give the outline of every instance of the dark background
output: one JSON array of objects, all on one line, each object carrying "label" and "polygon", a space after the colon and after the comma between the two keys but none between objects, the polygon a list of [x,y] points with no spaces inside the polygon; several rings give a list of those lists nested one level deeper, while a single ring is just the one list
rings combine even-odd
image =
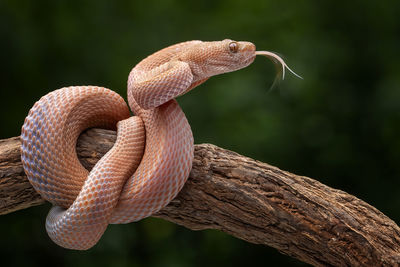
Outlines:
[{"label": "dark background", "polygon": [[[260,50],[275,51],[283,55],[290,67],[305,78],[301,80],[291,75],[276,89],[268,90],[275,74],[273,65],[266,58],[257,58],[254,64],[241,71],[214,77],[195,90],[178,99],[192,127],[196,143],[211,143],[274,165],[297,174],[305,175],[355,195],[376,207],[398,223],[400,219],[400,61],[399,50],[400,44],[399,1],[324,1],[310,0],[288,1],[182,1],[175,0],[155,1],[120,1],[0,0],[0,68],[1,74],[0,139],[19,135],[24,118],[35,101],[48,92],[67,85],[97,85],[111,88],[125,97],[127,76],[131,68],[144,57],[171,44],[192,39],[209,40],[231,39],[253,41]],[[97,246],[86,252],[78,252],[62,249],[51,242],[45,232],[44,223],[50,204],[0,216],[0,245],[1,265],[42,266],[46,263],[55,266],[305,266],[271,248],[247,243],[217,231],[196,232],[158,219],[147,219],[137,223],[110,226]]]}]

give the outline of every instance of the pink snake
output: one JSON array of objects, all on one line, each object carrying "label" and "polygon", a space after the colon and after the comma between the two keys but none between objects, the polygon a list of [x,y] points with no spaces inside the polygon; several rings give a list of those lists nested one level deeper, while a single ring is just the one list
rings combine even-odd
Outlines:
[{"label": "pink snake", "polygon": [[[46,218],[46,229],[51,239],[62,247],[80,250],[89,249],[97,243],[109,224],[126,223],[140,220],[158,211],[169,203],[179,192],[188,178],[192,164],[194,149],[193,136],[185,115],[174,98],[187,92],[205,81],[212,76],[241,69],[251,64],[257,55],[265,55],[279,64],[283,79],[285,68],[291,71],[279,56],[267,51],[257,51],[252,43],[225,40],[213,42],[190,41],[170,46],[147,57],[133,68],[128,79],[128,104],[136,116],[132,116],[122,97],[107,88],[88,86],[67,87],[51,92],[43,97],[33,106],[25,120],[21,135],[22,147],[21,151],[23,167],[31,184],[42,197],[54,205]],[[92,127],[99,127],[118,130],[117,139],[112,149],[88,172],[79,162],[76,152],[76,142],[82,131]]]}]

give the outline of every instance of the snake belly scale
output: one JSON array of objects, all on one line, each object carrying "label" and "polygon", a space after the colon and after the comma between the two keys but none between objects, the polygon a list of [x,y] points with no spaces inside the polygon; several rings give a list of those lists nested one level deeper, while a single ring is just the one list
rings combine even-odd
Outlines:
[{"label": "snake belly scale", "polygon": [[[59,245],[66,248],[81,250],[89,249],[96,244],[110,223],[129,223],[149,216],[164,207],[178,194],[188,177],[191,169],[194,153],[194,143],[190,126],[183,112],[174,98],[186,93],[212,76],[241,69],[251,64],[257,55],[263,54],[263,51],[256,51],[253,43],[225,40],[212,42],[190,41],[176,44],[156,52],[143,60],[133,68],[128,77],[128,103],[135,116],[131,116],[129,109],[121,96],[106,88],[91,86],[66,87],[49,93],[34,104],[25,120],[21,134],[22,147],[21,151],[23,167],[31,184],[42,197],[53,204],[46,220],[46,229],[51,239]],[[92,127],[99,127],[117,130],[117,139],[112,149],[102,157],[90,172],[81,165],[76,153],[76,142],[82,131]],[[281,64],[283,72],[287,67],[279,57],[269,52],[266,56]]]}]

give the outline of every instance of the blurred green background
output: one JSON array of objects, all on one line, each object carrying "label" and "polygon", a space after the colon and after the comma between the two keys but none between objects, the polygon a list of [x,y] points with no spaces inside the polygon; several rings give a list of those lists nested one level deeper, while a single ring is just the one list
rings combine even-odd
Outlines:
[{"label": "blurred green background", "polygon": [[[211,143],[274,165],[297,174],[305,175],[355,195],[373,205],[398,223],[400,219],[400,68],[400,4],[399,0],[385,1],[319,1],[315,0],[281,1],[262,0],[258,1],[182,1],[176,0],[154,1],[122,1],[0,0],[1,74],[0,139],[19,135],[25,116],[35,101],[48,92],[67,85],[97,85],[111,88],[125,97],[127,76],[131,68],[144,57],[171,44],[192,39],[209,40],[231,39],[253,41],[260,50],[276,51],[284,57],[291,68],[304,77],[302,81],[290,75],[278,88],[269,91],[275,72],[273,65],[265,58],[257,58],[254,64],[243,70],[215,77],[190,93],[178,99],[192,127],[196,143]],[[1,265],[28,266],[162,266],[303,266],[306,265],[281,254],[272,248],[250,244],[217,231],[194,232],[162,220],[148,219],[133,224],[110,226],[97,246],[86,253],[62,249],[51,242],[45,233],[44,222],[50,205],[24,210],[0,217],[0,245]]]}]

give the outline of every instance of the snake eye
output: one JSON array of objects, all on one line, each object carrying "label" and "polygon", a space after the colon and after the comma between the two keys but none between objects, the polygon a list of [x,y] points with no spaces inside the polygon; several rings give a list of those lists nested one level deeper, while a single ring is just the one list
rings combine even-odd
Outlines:
[{"label": "snake eye", "polygon": [[229,43],[229,48],[232,53],[234,53],[238,52],[239,46],[237,42],[233,42]]}]

